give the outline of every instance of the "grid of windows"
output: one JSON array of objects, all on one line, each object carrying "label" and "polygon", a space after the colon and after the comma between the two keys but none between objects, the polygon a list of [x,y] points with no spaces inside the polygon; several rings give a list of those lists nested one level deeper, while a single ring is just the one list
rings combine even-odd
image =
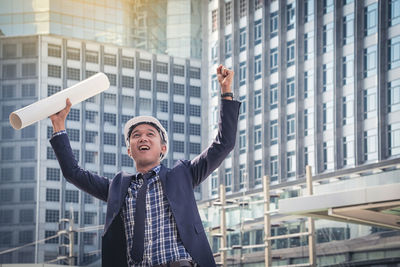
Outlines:
[{"label": "grid of windows", "polygon": [[164,74],[168,74],[168,63],[161,62],[157,61],[156,64],[156,72],[159,73]]},{"label": "grid of windows", "polygon": [[72,60],[74,60],[79,61],[80,59],[80,49],[69,47],[67,47],[67,59]]},{"label": "grid of windows", "polygon": [[278,121],[276,120],[272,120],[270,124],[270,144],[273,145],[277,144],[278,140]]},{"label": "grid of windows", "polygon": [[23,63],[22,66],[22,75],[23,77],[36,76],[36,63]]},{"label": "grid of windows", "polygon": [[28,201],[34,201],[34,188],[21,188],[20,191],[20,200],[21,202]]},{"label": "grid of windows", "polygon": [[[96,123],[98,115],[98,113],[99,112],[95,111],[86,110],[85,113],[85,117],[86,121],[92,123]],[[109,114],[107,113],[106,113],[104,114]],[[106,118],[106,115],[105,116]]]},{"label": "grid of windows", "polygon": [[177,152],[184,153],[184,142],[180,141],[178,141],[174,140],[173,143],[173,152]]},{"label": "grid of windows", "polygon": [[55,161],[56,157],[56,156],[52,148],[51,147],[47,147],[47,159],[54,159]]},{"label": "grid of windows", "polygon": [[94,199],[92,195],[91,197],[91,195],[87,193],[83,193],[84,195],[84,203],[87,204],[92,204],[94,203]]},{"label": "grid of windows", "polygon": [[116,55],[112,54],[106,54],[105,52],[104,57],[104,65],[116,66]]},{"label": "grid of windows", "polygon": [[190,141],[189,148],[189,153],[194,154],[200,154],[201,150],[201,147],[199,143],[191,143]]},{"label": "grid of windows", "polygon": [[295,137],[295,115],[293,114],[291,114],[287,116],[287,140],[293,140]]},{"label": "grid of windows", "polygon": [[49,238],[50,237],[55,236],[54,238],[48,239],[44,242],[47,244],[58,244],[59,242],[59,237],[57,236],[57,232],[55,231],[46,230],[45,233],[45,238]]},{"label": "grid of windows", "polygon": [[116,114],[110,113],[104,113],[104,122],[107,123],[108,123],[114,126],[116,125]]},{"label": "grid of windows", "polygon": [[[0,225],[4,224],[8,224],[13,222],[13,220],[14,210],[8,209],[3,209],[1,210],[0,211]],[[1,234],[0,237],[1,239]]]},{"label": "grid of windows", "polygon": [[400,36],[396,36],[389,40],[388,55],[389,69],[391,69],[398,68],[400,65]]},{"label": "grid of windows", "polygon": [[230,34],[225,36],[225,57],[228,58],[231,56],[232,50],[232,34],[231,36]]},{"label": "grid of windows", "polygon": [[176,114],[180,114],[184,115],[185,114],[184,109],[184,104],[182,103],[175,103],[174,101],[173,106],[173,113]]},{"label": "grid of windows", "polygon": [[98,154],[94,151],[90,151],[86,150],[85,153],[85,162],[88,163],[95,163],[96,154]]},{"label": "grid of windows", "polygon": [[2,68],[3,68],[2,73],[2,77],[7,77],[9,79],[16,78],[16,64],[4,64]]},{"label": "grid of windows", "polygon": [[19,223],[33,223],[34,221],[34,210],[30,209],[21,209],[19,212]]},{"label": "grid of windows", "polygon": [[78,80],[79,82],[80,78],[80,69],[72,68],[67,68],[67,79],[74,80]]},{"label": "grid of windows", "polygon": [[57,222],[59,221],[59,217],[60,215],[59,210],[46,209],[45,214],[45,221],[48,222]]},{"label": "grid of windows", "polygon": [[330,23],[323,26],[323,33],[322,37],[323,45],[323,53],[325,53],[329,52],[333,50],[333,23]]},{"label": "grid of windows", "polygon": [[31,160],[35,158],[35,146],[22,146],[20,149],[20,156],[21,160]]},{"label": "grid of windows", "polygon": [[[49,64],[48,67],[48,77],[61,78],[61,66],[53,65]],[[3,68],[3,77],[5,76],[4,73],[4,65]],[[9,75],[8,75],[9,77],[11,76]]]},{"label": "grid of windows", "polygon": [[199,86],[190,86],[189,91],[190,96],[193,97],[201,97],[201,91]]},{"label": "grid of windows", "polygon": [[200,68],[194,67],[190,67],[189,70],[189,77],[193,79],[200,79],[201,77],[201,73]]},{"label": "grid of windows", "polygon": [[80,110],[78,109],[74,109],[72,107],[67,117],[67,120],[76,121],[80,121]]},{"label": "grid of windows", "polygon": [[67,128],[67,130],[68,136],[71,141],[74,141],[79,142],[80,140],[80,131],[79,129],[75,129]]},{"label": "grid of windows", "polygon": [[88,143],[96,143],[96,138],[98,134],[98,132],[92,131],[85,131],[85,142]]},{"label": "grid of windows", "polygon": [[160,81],[156,81],[156,88],[157,92],[164,93],[168,93],[168,83],[166,82]]},{"label": "grid of windows", "polygon": [[139,98],[139,106],[141,111],[151,111],[151,99],[145,98]]},{"label": "grid of windows", "polygon": [[133,167],[133,160],[127,155],[122,155],[121,160],[121,165],[124,166],[129,167]]},{"label": "grid of windows", "polygon": [[278,48],[274,48],[270,50],[270,72],[271,74],[278,71]]},{"label": "grid of windows", "polygon": [[239,42],[239,48],[241,52],[245,50],[246,49],[247,37],[246,28],[242,28],[240,29]]},{"label": "grid of windows", "polygon": [[292,4],[287,5],[286,15],[286,19],[287,29],[288,30],[294,29],[295,25],[295,19],[296,21],[295,12],[295,3],[290,3]]},{"label": "grid of windows", "polygon": [[94,212],[84,212],[84,224],[94,224],[95,222],[96,213]]},{"label": "grid of windows", "polygon": [[48,44],[48,56],[51,57],[61,58],[61,47],[60,45]]},{"label": "grid of windows", "polygon": [[1,168],[1,172],[0,181],[4,182],[11,181],[14,179],[14,168],[8,167],[6,168]]},{"label": "grid of windows", "polygon": [[184,66],[182,65],[174,64],[173,67],[173,75],[178,76],[184,77]]},{"label": "grid of windows", "polygon": [[231,3],[233,2],[226,2],[225,5],[225,24],[226,26],[232,23],[232,5]]},{"label": "grid of windows", "polygon": [[352,43],[354,38],[354,13],[351,13],[343,18],[343,43],[344,45]]},{"label": "grid of windows", "polygon": [[60,170],[57,168],[47,168],[46,171],[46,180],[51,181],[59,181],[60,179]]},{"label": "grid of windows", "polygon": [[116,86],[117,81],[116,74],[105,73],[109,80],[111,86]]},{"label": "grid of windows", "polygon": [[201,107],[196,105],[190,105],[189,110],[189,115],[192,116],[200,117],[201,115]]},{"label": "grid of windows", "polygon": [[305,0],[304,3],[304,22],[309,22],[313,20],[314,12],[314,0]]},{"label": "grid of windows", "polygon": [[177,95],[185,95],[184,85],[182,84],[174,83],[173,87],[174,89],[173,93]]},{"label": "grid of windows", "polygon": [[390,0],[389,3],[389,17],[388,15],[389,21],[389,25],[392,26],[396,25],[400,23],[400,0]]},{"label": "grid of windows", "polygon": [[262,130],[261,125],[256,125],[254,128],[254,145],[255,149],[257,149],[261,148],[262,140]]},{"label": "grid of windows", "polygon": [[376,3],[374,3],[364,8],[364,34],[365,36],[373,34],[377,32],[378,14],[378,4]]},{"label": "grid of windows", "polygon": [[116,165],[116,157],[115,153],[104,153],[104,155],[103,164],[108,165]]},{"label": "grid of windows", "polygon": [[254,79],[256,80],[261,78],[262,70],[262,66],[261,68],[262,64],[261,55],[257,55],[255,58],[254,63]]},{"label": "grid of windows", "polygon": [[271,110],[277,108],[278,102],[278,84],[271,84],[270,87],[270,108]]},{"label": "grid of windows", "polygon": [[200,125],[198,124],[194,124],[190,123],[189,126],[189,134],[192,135],[200,136],[201,129],[200,131]]},{"label": "grid of windows", "polygon": [[92,63],[96,63],[97,64],[99,60],[99,53],[96,51],[94,51],[86,50],[85,55],[86,62]]},{"label": "grid of windows", "polygon": [[130,88],[134,88],[134,77],[127,76],[123,75],[122,78],[122,87]]},{"label": "grid of windows", "polygon": [[124,56],[122,58],[122,66],[123,68],[134,69],[134,57],[130,57]]},{"label": "grid of windows", "polygon": [[388,112],[392,112],[400,110],[400,79],[398,79],[388,83]]},{"label": "grid of windows", "polygon": [[65,202],[70,203],[78,203],[79,201],[79,191],[75,190],[66,190],[65,193]]},{"label": "grid of windows", "polygon": [[287,104],[292,103],[295,101],[295,81],[293,76],[292,78],[288,78],[286,81]]},{"label": "grid of windows", "polygon": [[142,90],[151,91],[151,80],[147,79],[140,78],[139,81],[139,89]]},{"label": "grid of windows", "polygon": [[26,127],[21,130],[21,138],[26,139],[35,138],[36,134],[36,125],[31,125],[27,127]]},{"label": "grid of windows", "polygon": [[174,121],[173,124],[173,129],[174,133],[180,133],[184,134],[184,123],[182,122],[178,122]]},{"label": "grid of windows", "polygon": [[55,202],[59,202],[60,200],[60,191],[59,189],[55,189],[47,188],[46,191],[46,201]]},{"label": "grid of windows", "polygon": [[247,14],[247,0],[240,0],[239,5],[239,14],[240,18],[245,17]]},{"label": "grid of windows", "polygon": [[217,14],[218,11],[216,10],[212,10],[211,21],[212,28],[212,32],[215,32],[216,31],[218,27]]},{"label": "grid of windows", "polygon": [[36,96],[36,84],[32,83],[30,84],[22,84],[21,92],[21,96],[24,97],[32,97]]},{"label": "grid of windows", "polygon": [[112,133],[106,133],[105,131],[104,136],[103,144],[107,145],[111,145],[115,146],[116,144],[116,134]]},{"label": "grid of windows", "polygon": [[150,60],[140,59],[139,62],[139,70],[144,71],[151,72],[151,62]]}]

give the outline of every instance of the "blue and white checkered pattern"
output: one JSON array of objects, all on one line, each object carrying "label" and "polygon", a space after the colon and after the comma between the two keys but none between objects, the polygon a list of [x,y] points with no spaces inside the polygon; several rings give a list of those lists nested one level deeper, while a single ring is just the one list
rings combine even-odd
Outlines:
[{"label": "blue and white checkered pattern", "polygon": [[163,193],[161,182],[158,174],[161,167],[160,165],[153,169],[157,174],[148,180],[148,190],[146,196],[146,216],[143,261],[139,264],[134,264],[130,254],[133,245],[134,221],[136,198],[139,189],[144,180],[133,179],[130,186],[123,206],[121,215],[124,223],[127,243],[127,256],[128,266],[133,267],[141,267],[164,264],[168,262],[181,260],[182,259],[191,260],[191,257],[184,247],[178,233],[176,223],[166,196]]}]

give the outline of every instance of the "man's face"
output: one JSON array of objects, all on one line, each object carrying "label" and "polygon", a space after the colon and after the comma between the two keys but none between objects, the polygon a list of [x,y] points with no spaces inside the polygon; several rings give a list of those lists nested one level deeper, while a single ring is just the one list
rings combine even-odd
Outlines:
[{"label": "man's face", "polygon": [[128,153],[134,160],[138,168],[139,167],[145,167],[156,164],[160,162],[160,153],[164,154],[166,151],[166,145],[162,144],[160,135],[156,128],[148,124],[140,124],[134,128],[130,136],[129,143]]}]

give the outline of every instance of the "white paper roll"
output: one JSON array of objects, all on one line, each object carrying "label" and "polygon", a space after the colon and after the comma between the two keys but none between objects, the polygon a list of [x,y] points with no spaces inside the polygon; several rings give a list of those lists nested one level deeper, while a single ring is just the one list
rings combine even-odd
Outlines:
[{"label": "white paper roll", "polygon": [[74,85],[48,97],[40,100],[32,104],[11,113],[9,117],[10,123],[14,129],[18,130],[30,125],[38,121],[46,118],[60,111],[66,107],[66,99],[69,98],[72,104],[72,105],[77,104],[108,89],[110,85],[108,78],[104,73],[98,73]]}]

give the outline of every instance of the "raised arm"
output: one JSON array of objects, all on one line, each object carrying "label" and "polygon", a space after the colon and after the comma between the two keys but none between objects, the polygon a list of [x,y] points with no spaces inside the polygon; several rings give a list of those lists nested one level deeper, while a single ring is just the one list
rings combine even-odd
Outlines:
[{"label": "raised arm", "polygon": [[65,132],[65,121],[71,107],[71,102],[67,99],[65,108],[59,112],[50,116],[53,127],[53,133],[57,135],[52,137],[50,141],[64,176],[68,181],[84,191],[104,201],[107,201],[109,185],[109,180],[106,178],[82,169],[74,157],[67,134]]},{"label": "raised arm", "polygon": [[234,74],[234,72],[221,65],[217,69],[218,80],[221,88],[221,98],[220,115],[217,135],[212,144],[199,155],[190,162],[190,166],[193,178],[193,185],[195,186],[199,184],[213,172],[222,162],[234,148],[236,137],[240,102],[234,101],[231,86]]}]

